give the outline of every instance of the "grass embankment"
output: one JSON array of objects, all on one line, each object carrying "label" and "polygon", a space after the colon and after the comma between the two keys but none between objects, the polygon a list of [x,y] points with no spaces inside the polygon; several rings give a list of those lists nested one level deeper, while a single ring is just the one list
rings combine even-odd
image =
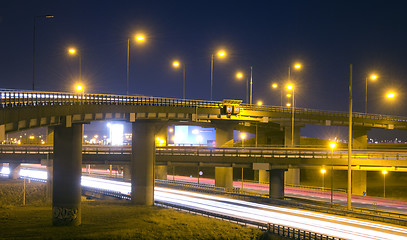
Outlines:
[{"label": "grass embankment", "polygon": [[[22,181],[8,181],[0,180],[0,239],[260,239],[264,239],[263,232],[255,228],[246,227],[220,220],[186,213],[166,208],[133,206],[124,200],[108,200],[82,201],[82,225],[78,227],[53,227],[51,223],[51,205],[45,200],[45,184],[33,183],[27,184],[26,189],[27,206],[21,206],[22,200]],[[285,239],[277,237],[272,239]]]}]

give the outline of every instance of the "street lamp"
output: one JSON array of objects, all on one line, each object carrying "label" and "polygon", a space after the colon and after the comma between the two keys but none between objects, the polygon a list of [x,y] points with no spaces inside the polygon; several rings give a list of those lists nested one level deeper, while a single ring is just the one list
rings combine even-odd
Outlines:
[{"label": "street lamp", "polygon": [[[214,55],[212,52],[211,57],[211,77],[210,75],[211,79],[211,92],[210,99],[212,102],[213,92],[213,76],[214,60]],[[218,58],[222,58],[226,57],[226,52],[223,50],[221,50],[217,52],[217,54]]]},{"label": "street lamp", "polygon": [[286,90],[292,91],[292,102],[291,107],[292,111],[291,128],[291,146],[294,147],[294,130],[295,126],[294,123],[295,101],[295,88],[293,84],[287,84],[286,88],[288,89]]},{"label": "street lamp", "polygon": [[181,67],[181,64],[183,69],[182,72],[183,70],[183,99],[185,99],[185,85],[186,75],[185,64],[183,64],[180,62],[176,60],[172,63],[173,68],[176,68],[177,69]]},{"label": "street lamp", "polygon": [[386,193],[385,189],[386,187],[386,183],[385,178],[386,180],[386,174],[389,173],[385,170],[383,170],[382,172],[383,176],[384,184],[383,192],[384,190],[383,195],[384,199],[386,197]]},{"label": "street lamp", "polygon": [[73,56],[78,55],[79,61],[79,81],[81,81],[81,55],[77,49],[73,48],[69,48],[68,50],[68,54]]},{"label": "street lamp", "polygon": [[[280,105],[282,108],[283,104],[283,100],[281,99],[283,99],[282,95],[283,97],[283,89],[284,88],[280,87]],[[279,88],[279,84],[275,83],[271,83],[273,84],[271,85],[272,89],[277,89]]]},{"label": "street lamp", "polygon": [[351,168],[352,164],[351,160],[352,150],[352,119],[353,109],[352,100],[353,102],[352,95],[352,71],[353,67],[351,63],[350,65],[350,72],[349,93],[349,116],[348,129],[348,166],[347,171],[348,175],[347,180],[348,178],[347,195],[347,209],[351,211],[351,204],[352,184],[352,170]]},{"label": "street lamp", "polygon": [[387,98],[389,99],[393,99],[396,95],[396,93],[394,92],[388,92],[386,95]]},{"label": "street lamp", "polygon": [[[129,83],[129,67],[130,61],[129,63],[130,47],[130,38],[128,38],[127,41],[127,72],[126,77],[127,75],[126,84],[126,94],[128,97]],[[136,42],[137,43],[141,44],[142,43],[145,41],[145,38],[143,34],[136,34],[134,38]]]},{"label": "street lamp", "polygon": [[[252,104],[253,96],[253,68],[254,67],[250,66],[250,92],[249,89],[249,78],[246,78],[246,103]],[[242,79],[244,77],[243,73],[239,72],[235,74],[237,79]],[[250,95],[250,99],[249,97]]]},{"label": "street lamp", "polygon": [[47,19],[55,17],[52,15],[41,15],[39,16],[34,16],[33,21],[33,76],[32,89],[34,92],[35,88],[35,63],[36,43],[36,20],[39,18],[45,18]]},{"label": "street lamp", "polygon": [[322,189],[324,192],[324,181],[326,170],[325,169],[321,169],[320,171],[322,174]]},{"label": "street lamp", "polygon": [[[246,103],[249,103],[249,81],[247,77],[246,78]],[[244,78],[244,74],[241,72],[237,72],[236,74],[236,78],[239,80],[242,80],[240,79]]]},{"label": "street lamp", "polygon": [[331,151],[331,200],[330,198],[331,207],[333,207],[333,184],[334,176],[333,178],[334,173],[333,168],[333,152],[336,146],[336,143],[334,142],[330,142],[329,147],[330,145]]},{"label": "street lamp", "polygon": [[83,95],[84,91],[84,88],[82,84],[77,84],[75,85],[75,89],[77,92],[81,92]]},{"label": "street lamp", "polygon": [[257,106],[262,106],[263,104],[263,102],[262,101],[258,101],[257,104]]},{"label": "street lamp", "polygon": [[371,74],[370,76],[366,76],[365,81],[366,84],[365,87],[366,85],[365,90],[365,114],[367,114],[367,103],[368,87],[368,79],[372,80],[373,81],[377,80],[378,78],[379,77],[375,74]]},{"label": "street lamp", "polygon": [[[296,70],[300,70],[302,67],[302,65],[298,63],[294,64],[294,69]],[[291,81],[291,66],[289,66],[288,69],[288,81]]]},{"label": "street lamp", "polygon": [[241,134],[242,144],[242,148],[244,148],[244,141],[246,137],[246,134],[244,133]]}]

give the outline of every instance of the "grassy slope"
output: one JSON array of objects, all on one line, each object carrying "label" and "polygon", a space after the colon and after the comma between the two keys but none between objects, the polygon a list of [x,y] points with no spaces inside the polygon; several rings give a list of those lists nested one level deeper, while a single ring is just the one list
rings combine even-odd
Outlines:
[{"label": "grassy slope", "polygon": [[263,233],[256,228],[246,227],[220,220],[181,212],[176,210],[154,207],[131,206],[126,200],[103,201],[99,200],[82,202],[82,225],[78,227],[51,227],[51,206],[45,202],[44,186],[40,184],[33,184],[27,185],[27,206],[21,206],[20,195],[14,193],[21,190],[21,182],[15,181],[11,182],[0,180],[0,239],[260,239]]}]

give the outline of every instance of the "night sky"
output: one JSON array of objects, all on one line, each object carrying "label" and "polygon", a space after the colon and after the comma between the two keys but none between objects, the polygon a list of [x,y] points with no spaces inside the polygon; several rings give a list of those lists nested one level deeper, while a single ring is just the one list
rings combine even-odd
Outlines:
[{"label": "night sky", "polygon": [[[303,67],[301,71],[292,73],[296,87],[296,107],[341,111],[348,111],[349,64],[353,64],[354,98],[354,111],[364,112],[365,76],[373,71],[379,75],[379,81],[369,83],[369,112],[407,116],[407,110],[404,105],[406,86],[407,27],[406,4],[401,1],[188,1],[1,1],[0,10],[0,88],[11,89],[32,89],[33,37],[33,17],[46,14],[55,15],[52,19],[38,18],[36,22],[36,90],[71,92],[78,78],[78,58],[67,55],[67,47],[74,46],[79,50],[82,57],[82,76],[86,92],[126,94],[126,62],[127,38],[138,32],[146,33],[146,41],[142,46],[131,41],[130,58],[130,94],[182,98],[182,72],[172,68],[171,63],[174,58],[186,63],[186,98],[210,100],[210,55],[221,48],[227,51],[227,59],[215,59],[214,76],[214,100],[231,99],[246,99],[246,83],[235,79],[236,70],[240,70],[247,74],[253,65],[254,102],[261,100],[268,105],[280,105],[280,92],[271,89],[270,84],[275,81],[287,81],[288,66],[300,61]],[[385,90],[391,88],[397,91],[397,99],[391,102],[384,98]]]}]

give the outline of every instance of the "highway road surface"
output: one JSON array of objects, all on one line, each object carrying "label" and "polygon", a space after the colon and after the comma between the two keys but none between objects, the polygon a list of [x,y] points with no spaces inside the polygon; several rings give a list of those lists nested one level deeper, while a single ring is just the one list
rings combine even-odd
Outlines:
[{"label": "highway road surface", "polygon": [[[282,207],[277,207],[269,205],[227,198],[206,194],[155,187],[154,197],[156,201],[203,210],[209,212],[253,221],[261,223],[272,223],[282,225],[344,239],[356,239],[360,240],[369,239],[393,239],[407,240],[407,228],[399,226],[349,218]],[[117,180],[113,180],[87,176],[82,176],[82,186],[90,187],[98,189],[103,189],[107,191],[118,191],[124,194],[129,194],[131,189],[130,183]],[[46,180],[46,173],[40,169],[22,169],[20,173],[22,177],[33,177]]]}]

